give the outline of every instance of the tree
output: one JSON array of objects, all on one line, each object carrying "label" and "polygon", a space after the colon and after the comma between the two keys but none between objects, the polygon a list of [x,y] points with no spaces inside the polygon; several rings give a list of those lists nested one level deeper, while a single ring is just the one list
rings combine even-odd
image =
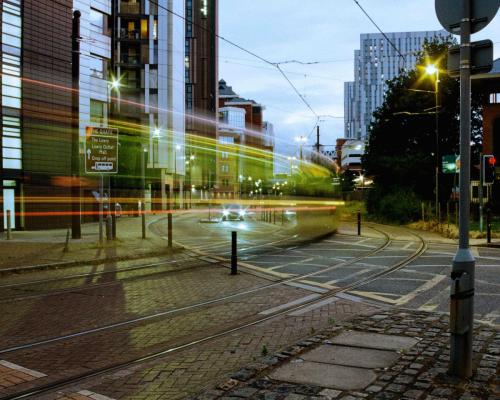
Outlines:
[{"label": "tree", "polygon": [[[445,74],[449,46],[455,43],[449,38],[426,42],[420,55],[415,69],[401,72],[399,76],[387,82],[388,88],[383,105],[374,113],[367,146],[362,162],[366,174],[374,178],[374,189],[368,197],[367,210],[374,214],[379,214],[381,203],[385,197],[397,191],[406,191],[410,197],[422,200],[434,200],[436,152],[434,78],[425,75],[425,66],[431,62],[440,69],[439,90],[440,106],[438,111],[439,125],[439,156],[459,153],[459,80]],[[482,120],[481,98],[474,94],[472,105],[472,124],[473,160],[477,159],[481,148]],[[448,201],[453,183],[453,176],[441,176],[440,185],[440,201]],[[412,208],[417,202],[411,200]],[[412,210],[406,215],[415,215]]]}]

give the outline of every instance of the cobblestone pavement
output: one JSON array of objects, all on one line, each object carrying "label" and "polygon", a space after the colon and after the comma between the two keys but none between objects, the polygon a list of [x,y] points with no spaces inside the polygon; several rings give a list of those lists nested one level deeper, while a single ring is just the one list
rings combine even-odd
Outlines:
[{"label": "cobblestone pavement", "polygon": [[[231,400],[244,399],[267,400],[329,400],[333,399],[346,400],[358,400],[362,399],[385,400],[399,399],[404,400],[496,400],[500,399],[500,331],[488,325],[476,323],[473,346],[474,354],[473,377],[466,381],[457,380],[447,375],[449,352],[448,316],[437,313],[396,309],[382,311],[377,311],[370,316],[363,315],[325,330],[266,358],[264,364],[250,365],[232,374],[229,380],[222,380],[215,385],[189,398],[199,400]],[[300,360],[301,354],[322,344],[329,344],[331,339],[342,332],[352,331],[405,336],[419,339],[418,343],[407,351],[402,353],[397,361],[389,368],[376,370],[377,378],[363,390],[355,391],[345,391],[311,385],[289,383],[270,379],[269,375],[279,366],[290,362]]]},{"label": "cobblestone pavement", "polygon": [[40,399],[52,399],[85,389],[116,399],[166,399],[170,400],[181,399],[198,392],[204,388],[212,386],[215,381],[227,379],[232,371],[249,365],[259,369],[265,366],[266,354],[280,350],[292,343],[329,326],[335,321],[341,321],[376,308],[360,303],[337,299],[338,301],[332,302],[299,315],[286,315],[202,344],[192,348],[177,352],[147,364],[127,369],[65,389],[57,394],[49,394]]}]

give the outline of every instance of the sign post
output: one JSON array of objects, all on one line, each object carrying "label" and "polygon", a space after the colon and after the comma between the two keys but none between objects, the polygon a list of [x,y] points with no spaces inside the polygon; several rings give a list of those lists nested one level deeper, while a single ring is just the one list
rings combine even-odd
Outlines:
[{"label": "sign post", "polygon": [[[118,172],[118,129],[114,128],[98,127],[86,127],[85,154],[85,172],[88,174],[100,174],[99,203],[99,241],[103,243],[103,222],[104,200],[106,196],[104,194],[104,174],[114,174]],[[110,194],[108,197],[108,214],[110,211]]]},{"label": "sign post", "polygon": [[450,360],[449,373],[464,379],[472,376],[472,359],[474,287],[475,260],[469,248],[470,186],[470,145],[471,123],[471,92],[472,52],[471,35],[485,27],[494,17],[500,4],[499,0],[436,0],[435,6],[438,19],[445,29],[451,33],[460,35],[460,57],[459,61],[460,91],[460,156],[461,166],[460,170],[459,227],[459,248],[453,260],[451,276],[452,282],[450,301]]}]

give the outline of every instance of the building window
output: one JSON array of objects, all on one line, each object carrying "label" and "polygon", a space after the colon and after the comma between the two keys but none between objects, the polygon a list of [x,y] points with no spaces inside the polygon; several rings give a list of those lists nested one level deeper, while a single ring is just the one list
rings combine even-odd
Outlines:
[{"label": "building window", "polygon": [[91,76],[102,79],[106,79],[107,64],[107,60],[97,55],[91,54],[88,59],[89,67]]},{"label": "building window", "polygon": [[228,159],[229,157],[229,153],[227,152],[221,152],[221,158],[224,159]]},{"label": "building window", "polygon": [[2,124],[2,167],[6,169],[22,169],[22,153],[21,120],[19,115],[22,104],[22,85],[20,64],[21,66],[22,24],[20,2],[19,0],[9,0],[3,2],[2,19],[2,77],[1,84]]},{"label": "building window", "polygon": [[229,165],[225,164],[221,164],[221,172],[224,173],[229,173]]},{"label": "building window", "polygon": [[230,136],[219,136],[219,142],[225,144],[234,144],[234,137]]},{"label": "building window", "polygon": [[202,0],[201,3],[201,13],[202,17],[206,18],[208,15],[208,0]]},{"label": "building window", "polygon": [[106,32],[106,26],[107,16],[101,12],[97,10],[91,8],[89,16],[89,20],[91,27],[92,30],[97,32],[103,34]]},{"label": "building window", "polygon": [[91,122],[99,124],[103,124],[107,122],[107,103],[100,101],[91,99],[90,102],[90,118]]}]

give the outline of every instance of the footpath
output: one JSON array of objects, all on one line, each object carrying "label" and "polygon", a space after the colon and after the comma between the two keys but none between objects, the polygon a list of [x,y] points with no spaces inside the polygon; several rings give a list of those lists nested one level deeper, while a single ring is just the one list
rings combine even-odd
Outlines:
[{"label": "footpath", "polygon": [[[122,217],[117,220],[117,239],[110,241],[106,240],[104,230],[104,241],[99,244],[99,223],[82,224],[82,238],[75,240],[71,239],[67,242],[68,230],[64,229],[33,231],[13,231],[11,240],[7,240],[5,231],[0,234],[0,273],[18,272],[35,268],[40,269],[89,263],[99,263],[107,261],[118,261],[160,256],[171,254],[172,250],[167,248],[167,239],[161,237],[147,229],[146,239],[142,239],[141,219],[133,217]],[[167,223],[166,216],[152,215],[147,217],[147,225]]]},{"label": "footpath", "polygon": [[463,381],[448,376],[449,350],[448,315],[402,309],[392,309],[375,312],[368,316],[362,315],[329,328],[265,358],[262,363],[236,371],[231,378],[191,398],[198,400],[239,400],[243,399],[276,400],[358,400],[362,399],[391,400],[500,400],[500,331],[484,324],[476,324],[473,346],[474,353],[473,378]]}]

